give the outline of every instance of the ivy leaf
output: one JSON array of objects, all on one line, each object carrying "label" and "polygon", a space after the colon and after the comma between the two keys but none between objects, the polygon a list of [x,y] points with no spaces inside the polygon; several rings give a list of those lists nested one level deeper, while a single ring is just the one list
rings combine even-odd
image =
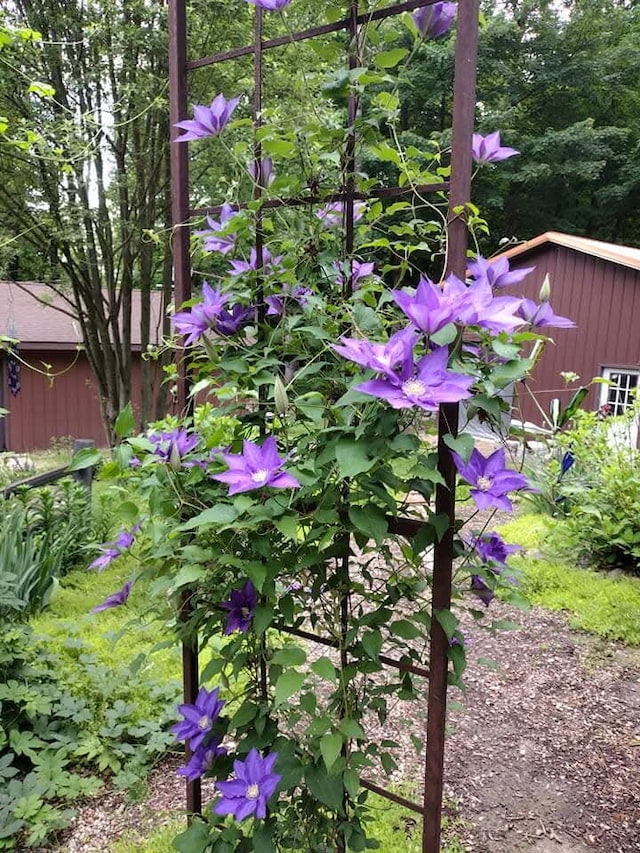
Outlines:
[{"label": "ivy leaf", "polygon": [[343,741],[342,735],[333,733],[323,736],[320,742],[320,751],[328,771],[329,772],[339,757],[342,747]]},{"label": "ivy leaf", "polygon": [[307,655],[305,651],[301,646],[293,645],[288,645],[276,652],[273,657],[273,663],[278,664],[284,667],[301,666],[307,661]]},{"label": "ivy leaf", "polygon": [[382,637],[380,631],[374,630],[364,634],[361,641],[363,648],[367,655],[372,659],[377,661],[382,647]]},{"label": "ivy leaf", "polygon": [[444,631],[448,639],[451,640],[458,628],[458,622],[457,620],[450,610],[444,609],[435,612],[436,618],[438,622]]},{"label": "ivy leaf", "polygon": [[278,679],[275,687],[274,706],[277,707],[283,704],[287,699],[300,690],[305,679],[305,674],[294,670],[287,670]]},{"label": "ivy leaf", "polygon": [[354,477],[371,469],[376,460],[369,457],[368,452],[368,442],[353,439],[343,438],[338,441],[335,448],[335,454],[338,465],[339,473],[341,478]]},{"label": "ivy leaf", "polygon": [[195,818],[187,829],[173,840],[173,847],[180,853],[205,853],[209,845],[209,838],[208,825]]},{"label": "ivy leaf", "polygon": [[365,734],[363,728],[355,719],[349,718],[345,718],[340,723],[339,730],[345,737],[354,739],[363,740],[365,739]]},{"label": "ivy leaf", "polygon": [[237,518],[238,513],[234,506],[227,504],[218,504],[203,511],[180,526],[180,530],[189,530],[211,525],[230,524]]},{"label": "ivy leaf", "polygon": [[420,637],[422,633],[418,627],[408,620],[404,619],[392,622],[389,628],[391,634],[409,640]]},{"label": "ivy leaf", "polygon": [[114,424],[114,430],[116,435],[120,438],[126,437],[132,434],[135,428],[135,421],[131,402],[129,402],[123,410],[118,415]]},{"label": "ivy leaf", "polygon": [[351,522],[357,530],[361,531],[369,538],[375,540],[377,544],[381,544],[388,532],[388,522],[382,510],[373,504],[369,504],[364,507],[353,506],[349,508],[348,514]]},{"label": "ivy leaf", "polygon": [[475,441],[472,435],[466,434],[462,434],[456,437],[450,434],[449,434],[444,437],[444,441],[447,446],[461,457],[466,462],[468,461],[472,451],[475,446]]},{"label": "ivy leaf", "polygon": [[374,59],[374,64],[380,68],[388,69],[396,67],[408,53],[408,50],[404,48],[395,48],[395,49],[377,54]]},{"label": "ivy leaf", "polygon": [[343,809],[343,785],[341,777],[338,776],[330,777],[324,767],[313,766],[307,768],[305,775],[306,782],[313,796],[321,802],[338,812],[342,813]]},{"label": "ivy leaf", "polygon": [[335,682],[336,678],[336,669],[331,660],[328,657],[324,656],[313,662],[310,669],[317,675],[324,680],[332,682]]},{"label": "ivy leaf", "polygon": [[76,453],[74,455],[69,466],[68,471],[74,471],[83,470],[87,468],[99,466],[102,462],[102,455],[96,448],[86,447],[81,449]]}]

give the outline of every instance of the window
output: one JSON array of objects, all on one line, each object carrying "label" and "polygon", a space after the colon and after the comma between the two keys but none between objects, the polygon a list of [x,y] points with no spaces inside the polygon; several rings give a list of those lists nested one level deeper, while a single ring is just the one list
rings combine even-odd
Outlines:
[{"label": "window", "polygon": [[600,406],[610,406],[609,414],[615,416],[622,415],[633,404],[640,379],[640,370],[609,368],[603,368],[603,378],[610,382],[601,386]]}]

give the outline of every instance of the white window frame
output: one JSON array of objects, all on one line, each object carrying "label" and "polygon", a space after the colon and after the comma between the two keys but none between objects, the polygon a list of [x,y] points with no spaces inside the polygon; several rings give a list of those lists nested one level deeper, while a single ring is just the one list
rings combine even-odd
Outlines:
[{"label": "white window frame", "polygon": [[600,393],[600,406],[611,405],[613,416],[622,415],[633,403],[632,391],[640,388],[640,368],[620,367],[602,367],[602,378],[610,381],[601,384]]}]

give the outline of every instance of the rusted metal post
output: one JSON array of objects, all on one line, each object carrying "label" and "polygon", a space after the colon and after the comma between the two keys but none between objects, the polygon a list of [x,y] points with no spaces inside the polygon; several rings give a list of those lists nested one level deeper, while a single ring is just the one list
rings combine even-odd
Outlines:
[{"label": "rusted metal post", "polygon": [[[169,0],[168,10],[169,58],[169,85],[171,136],[170,162],[171,168],[172,234],[174,300],[177,306],[191,297],[191,274],[189,244],[189,195],[188,144],[173,144],[178,131],[174,124],[187,118],[187,29],[185,0]],[[193,705],[197,696],[199,685],[198,642],[196,637],[182,643],[183,669],[183,692],[185,703]],[[177,401],[179,410],[184,412],[188,409],[190,384],[186,359],[178,357]],[[202,813],[201,782],[199,778],[193,781],[186,781],[186,800],[187,810],[190,815]],[[181,621],[187,622],[191,612],[191,602],[190,593],[186,592],[182,596],[179,615]],[[187,744],[186,757],[188,762],[191,753]]]},{"label": "rusted metal post", "polygon": [[[448,530],[434,548],[434,559],[430,653],[424,805],[423,853],[439,853],[441,846],[441,832],[448,663],[448,638],[436,619],[437,611],[450,609],[452,575],[456,469],[444,439],[447,434],[458,435],[458,404],[445,404],[440,407],[438,437],[438,469],[444,481],[436,490],[436,514],[445,514],[449,520]],[[458,7],[451,162],[452,166],[448,210],[448,236],[447,273],[454,273],[464,280],[468,239],[466,216],[455,210],[470,201],[472,160],[471,146],[474,123],[479,4],[477,0],[460,0]]]}]

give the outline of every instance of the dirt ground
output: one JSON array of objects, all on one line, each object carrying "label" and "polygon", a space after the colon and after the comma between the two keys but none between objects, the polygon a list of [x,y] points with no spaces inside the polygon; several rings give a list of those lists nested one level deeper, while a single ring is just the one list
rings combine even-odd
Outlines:
[{"label": "dirt ground", "polygon": [[[640,850],[640,649],[631,649],[569,629],[565,616],[536,608],[526,614],[494,601],[491,606],[493,618],[519,621],[522,628],[493,636],[470,623],[463,626],[469,642],[466,696],[455,690],[450,694],[456,705],[450,713],[446,768],[447,812],[457,814],[456,831],[468,853],[635,853]],[[81,809],[73,829],[58,849],[59,853],[108,852],[114,839],[151,832],[166,815],[179,813],[184,804],[182,780],[175,776],[174,766],[166,765],[153,772],[147,802],[131,804],[120,794],[109,795]],[[400,704],[385,728],[386,735],[407,744],[397,777],[412,781],[422,777],[422,761],[410,746],[410,733],[423,735],[424,716]],[[402,853],[402,832],[397,853]]]}]

